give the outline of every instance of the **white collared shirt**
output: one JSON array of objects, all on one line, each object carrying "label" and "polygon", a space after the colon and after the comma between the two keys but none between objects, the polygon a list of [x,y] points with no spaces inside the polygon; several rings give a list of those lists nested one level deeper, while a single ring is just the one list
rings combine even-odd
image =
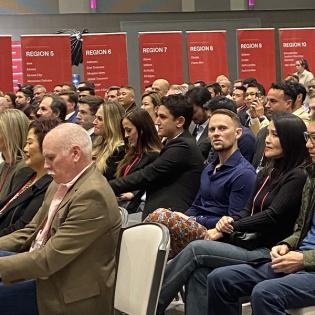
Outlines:
[{"label": "white collared shirt", "polygon": [[208,120],[206,120],[203,124],[199,125],[198,124],[198,129],[196,137],[196,140],[197,142],[200,138],[203,132],[207,127],[208,124]]}]

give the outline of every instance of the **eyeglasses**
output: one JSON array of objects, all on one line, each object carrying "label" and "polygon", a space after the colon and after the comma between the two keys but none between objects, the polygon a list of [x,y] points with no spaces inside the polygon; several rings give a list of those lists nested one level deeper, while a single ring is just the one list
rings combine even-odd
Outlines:
[{"label": "eyeglasses", "polygon": [[315,133],[303,132],[304,137],[306,142],[308,142],[310,140],[312,144],[315,144]]}]

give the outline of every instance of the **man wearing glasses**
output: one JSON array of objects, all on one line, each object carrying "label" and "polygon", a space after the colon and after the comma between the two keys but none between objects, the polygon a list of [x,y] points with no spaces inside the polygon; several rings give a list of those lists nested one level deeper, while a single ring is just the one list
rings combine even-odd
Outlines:
[{"label": "man wearing glasses", "polygon": [[266,315],[270,314],[275,315],[286,314],[285,309],[300,308],[315,305],[315,195],[314,191],[315,181],[315,115],[312,115],[310,123],[308,127],[308,131],[304,133],[306,144],[313,164],[306,169],[309,175],[304,188],[302,205],[299,216],[296,223],[297,228],[293,234],[272,248],[271,253],[271,263],[263,264],[257,267],[249,265],[240,264],[240,265],[218,268],[208,276],[208,290],[209,304],[208,314],[238,314],[238,302],[240,297],[251,295],[251,301],[253,313],[259,315],[261,314]]}]

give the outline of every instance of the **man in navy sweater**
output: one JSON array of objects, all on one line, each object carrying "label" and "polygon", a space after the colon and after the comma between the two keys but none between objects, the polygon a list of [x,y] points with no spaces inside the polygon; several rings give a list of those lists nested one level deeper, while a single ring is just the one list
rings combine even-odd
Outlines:
[{"label": "man in navy sweater", "polygon": [[[238,148],[237,142],[242,133],[240,121],[236,113],[226,109],[219,109],[211,113],[209,121],[209,137],[213,148],[217,154],[216,159],[205,168],[201,176],[201,184],[197,195],[192,205],[185,213],[184,218],[189,219],[193,219],[208,229],[206,239],[216,239],[216,235],[217,231],[215,227],[217,223],[223,216],[227,215],[233,218],[238,216],[239,212],[244,208],[251,194],[256,178],[256,174],[252,165],[243,157]],[[177,256],[167,264],[162,288],[159,301],[158,314],[162,314],[168,305],[179,290],[189,279],[191,267],[185,268],[191,263],[193,269],[195,264],[194,261],[193,244],[200,241],[196,241],[191,243]],[[199,294],[200,290],[197,287],[193,289],[188,288],[189,292],[192,292],[194,296],[194,303],[188,303],[192,310],[189,314],[201,314],[199,305],[206,304]]]}]

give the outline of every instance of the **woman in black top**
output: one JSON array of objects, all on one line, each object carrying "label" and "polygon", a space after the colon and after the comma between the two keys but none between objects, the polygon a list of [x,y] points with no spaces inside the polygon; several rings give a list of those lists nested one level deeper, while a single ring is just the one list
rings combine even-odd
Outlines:
[{"label": "woman in black top", "polygon": [[[139,110],[134,110],[128,113],[122,120],[122,126],[127,144],[126,143],[127,151],[125,157],[120,161],[117,168],[116,177],[126,176],[144,167],[154,161],[158,156],[162,147],[162,145],[153,121],[147,111],[141,109]],[[144,190],[124,193],[118,197],[119,205],[126,208],[129,213],[132,213],[136,212],[140,204],[142,195],[144,194]]]},{"label": "woman in black top", "polygon": [[48,175],[44,167],[44,158],[42,152],[42,143],[45,136],[50,130],[60,124],[60,120],[56,118],[41,118],[32,122],[29,127],[26,142],[24,149],[25,156],[24,163],[33,171],[30,175],[19,182],[15,189],[8,195],[4,198],[0,200],[0,236],[6,235],[22,228],[30,222],[41,206],[47,189],[53,178],[49,175]]}]

